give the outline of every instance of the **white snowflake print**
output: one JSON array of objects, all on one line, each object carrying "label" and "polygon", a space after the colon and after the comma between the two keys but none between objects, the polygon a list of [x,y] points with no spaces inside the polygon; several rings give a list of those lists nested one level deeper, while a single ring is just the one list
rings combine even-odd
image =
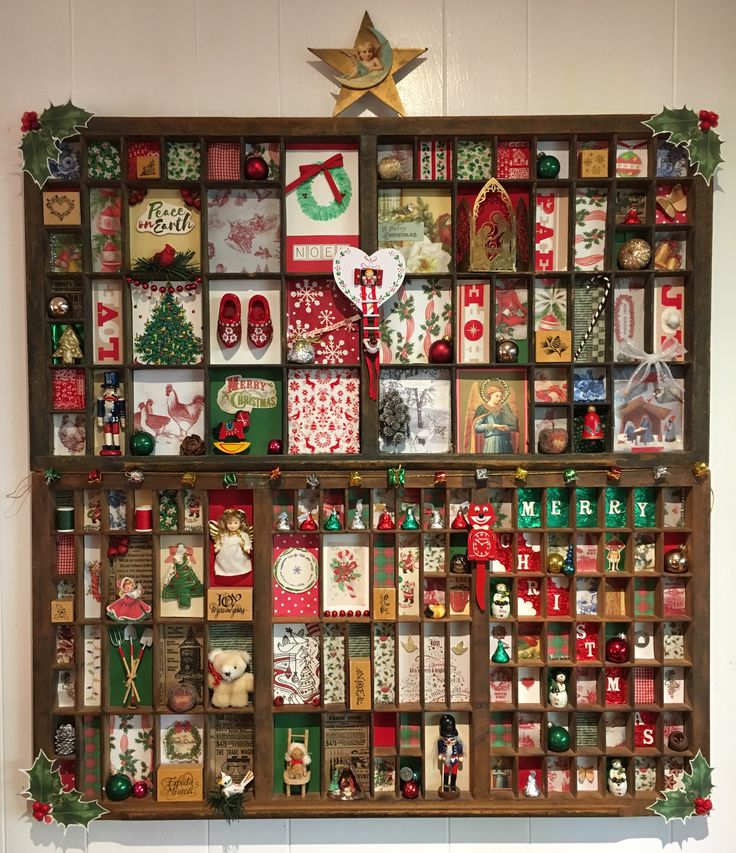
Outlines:
[{"label": "white snowflake print", "polygon": [[349,351],[346,347],[343,339],[336,340],[333,334],[329,334],[326,338],[321,339],[316,351],[322,362],[328,364],[342,364]]},{"label": "white snowflake print", "polygon": [[306,313],[311,313],[313,307],[317,308],[321,299],[323,298],[324,292],[318,283],[306,280],[295,283],[295,289],[289,293],[295,300],[294,307],[300,309],[304,304],[304,309]]},{"label": "white snowflake print", "polygon": [[321,326],[328,326],[336,322],[336,318],[334,312],[330,309],[324,309],[319,312],[319,322]]}]

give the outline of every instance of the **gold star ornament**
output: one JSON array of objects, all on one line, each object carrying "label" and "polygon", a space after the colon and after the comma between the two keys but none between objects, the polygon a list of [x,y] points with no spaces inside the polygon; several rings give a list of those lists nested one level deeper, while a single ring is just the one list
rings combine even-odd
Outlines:
[{"label": "gold star ornament", "polygon": [[335,79],[341,87],[332,116],[337,116],[367,93],[370,92],[403,117],[405,113],[394,79],[397,72],[412,61],[426,52],[427,48],[393,48],[385,37],[374,26],[366,11],[352,49],[323,49],[309,48],[310,52],[325,62],[338,72]]}]

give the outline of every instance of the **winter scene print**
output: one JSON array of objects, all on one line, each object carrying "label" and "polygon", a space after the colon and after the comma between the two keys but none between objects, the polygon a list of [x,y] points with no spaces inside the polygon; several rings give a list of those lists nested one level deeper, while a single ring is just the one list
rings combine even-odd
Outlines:
[{"label": "winter scene print", "polygon": [[179,455],[184,441],[191,443],[204,435],[204,384],[200,373],[193,371],[170,371],[149,370],[134,372],[134,397],[133,410],[134,430],[144,430],[155,437],[154,455]]},{"label": "winter scene print", "polygon": [[280,271],[281,252],[280,200],[278,191],[273,189],[241,190],[223,189],[208,192],[208,247],[209,269],[211,273],[267,273]]},{"label": "winter scene print", "polygon": [[397,454],[408,453],[446,453],[450,451],[451,443],[450,410],[450,387],[449,372],[441,369],[387,370],[380,371],[379,414],[379,448],[380,452]]}]

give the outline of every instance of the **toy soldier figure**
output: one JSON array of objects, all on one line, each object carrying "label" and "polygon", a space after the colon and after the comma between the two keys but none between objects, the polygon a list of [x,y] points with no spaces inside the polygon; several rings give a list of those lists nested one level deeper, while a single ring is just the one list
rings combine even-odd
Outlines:
[{"label": "toy soldier figure", "polygon": [[454,717],[446,713],[440,720],[440,737],[437,743],[438,762],[442,773],[442,785],[438,792],[440,797],[444,799],[454,799],[460,796],[456,784],[458,770],[462,767],[464,754],[462,741],[458,734]]},{"label": "toy soldier figure", "polygon": [[105,371],[102,392],[97,401],[97,426],[103,430],[104,436],[104,445],[99,455],[121,455],[120,440],[120,428],[125,429],[125,420],[126,416],[125,401],[120,395],[118,374],[114,371]]}]

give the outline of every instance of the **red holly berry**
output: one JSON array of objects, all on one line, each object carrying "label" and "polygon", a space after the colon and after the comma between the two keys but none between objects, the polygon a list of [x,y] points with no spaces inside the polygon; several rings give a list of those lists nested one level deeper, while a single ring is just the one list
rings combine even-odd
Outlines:
[{"label": "red holly berry", "polygon": [[707,132],[709,131],[711,127],[711,123],[708,119],[704,119],[699,123],[699,127],[702,132]]},{"label": "red holly berry", "polygon": [[33,111],[28,111],[23,113],[22,118],[21,129],[24,133],[32,130],[36,130],[41,127],[37,112]]},{"label": "red holly berry", "polygon": [[710,112],[709,112],[707,117],[711,122],[712,126],[715,122],[717,122],[719,118],[718,114],[712,111]]},{"label": "red holly berry", "polygon": [[701,108],[698,115],[699,119],[707,119],[710,115],[708,110],[702,109]]}]

